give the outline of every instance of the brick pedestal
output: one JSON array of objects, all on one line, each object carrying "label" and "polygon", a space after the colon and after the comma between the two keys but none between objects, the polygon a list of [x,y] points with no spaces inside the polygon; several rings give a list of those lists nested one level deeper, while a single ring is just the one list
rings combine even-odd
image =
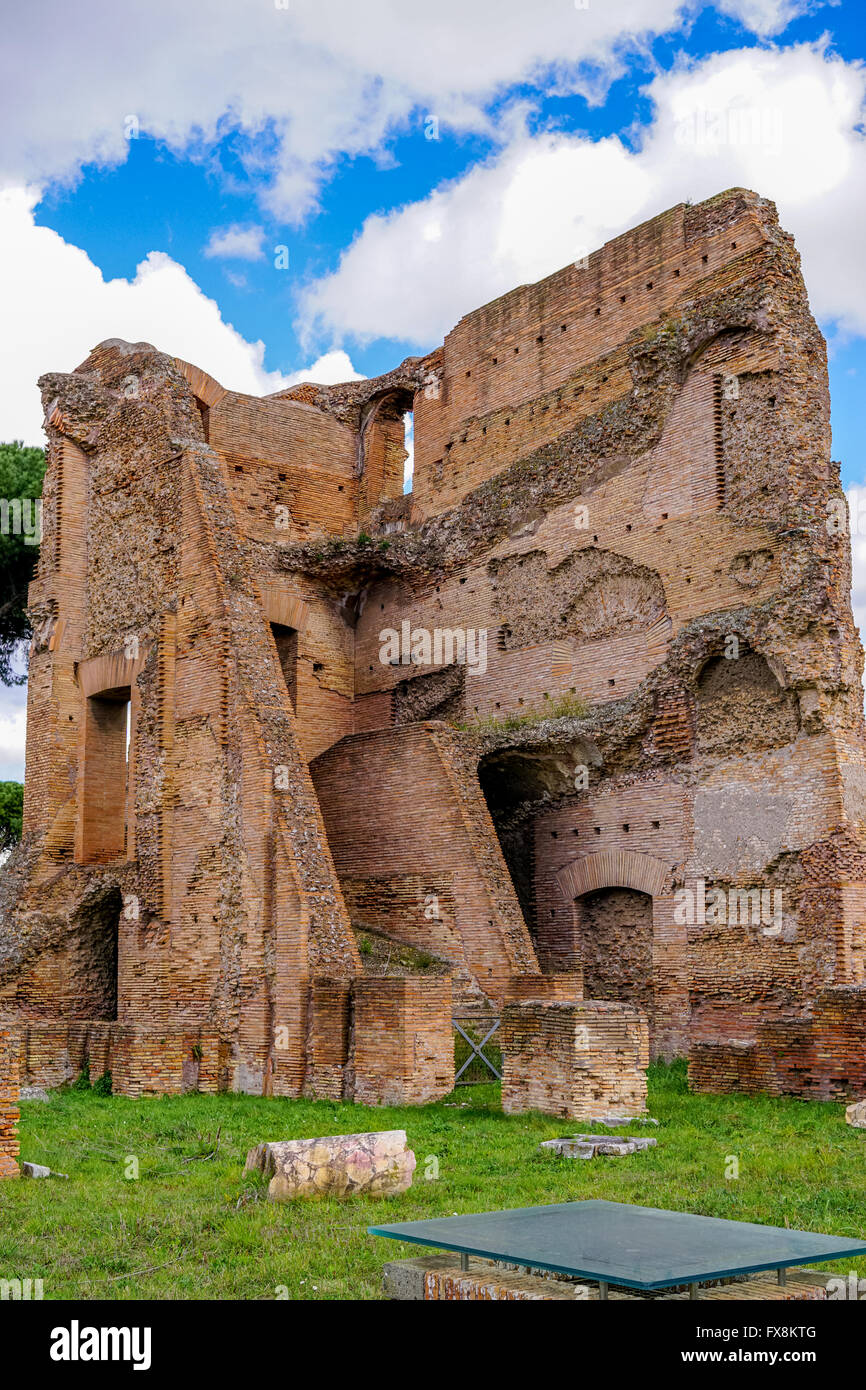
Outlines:
[{"label": "brick pedestal", "polygon": [[[593,1281],[536,1272],[473,1257],[467,1270],[461,1270],[458,1256],[450,1254],[436,1254],[386,1264],[383,1273],[383,1290],[392,1301],[599,1301],[599,1286]],[[823,1301],[829,1296],[827,1286],[832,1276],[791,1271],[787,1285],[779,1286],[772,1274],[760,1274],[700,1288],[698,1299],[713,1301]],[[649,1293],[611,1286],[607,1295],[608,1301],[690,1301],[688,1288],[666,1289]]]},{"label": "brick pedestal", "polygon": [[613,1112],[630,1117],[646,1112],[646,1071],[649,1061],[648,1019],[630,1006],[605,1001],[569,1002],[535,999],[507,1005],[502,1016],[503,1073],[502,1102],[506,1114],[532,1110],[568,1118],[592,1120]]}]

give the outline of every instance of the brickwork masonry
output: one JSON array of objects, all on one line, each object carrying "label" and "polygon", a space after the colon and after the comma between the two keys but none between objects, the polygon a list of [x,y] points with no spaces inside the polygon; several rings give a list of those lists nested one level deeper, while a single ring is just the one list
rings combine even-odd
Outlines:
[{"label": "brickwork masonry", "polygon": [[0,1029],[0,1179],[19,1176],[18,1160],[19,1149],[17,1131],[19,1115],[19,1073],[18,1040],[12,1032]]},{"label": "brickwork masonry", "polygon": [[[862,707],[863,655],[850,607],[850,546],[837,467],[831,462],[826,347],[810,312],[796,249],[766,198],[738,188],[668,210],[576,263],[467,314],[433,351],[375,379],[324,387],[305,383],[262,400],[239,394],[149,344],[106,340],[75,371],[42,378],[48,441],[41,554],[28,601],[32,618],[24,836],[0,878],[0,1017],[21,1030],[24,1075],[65,1080],[87,1061],[128,1094],[192,1088],[414,1103],[443,1093],[453,1071],[449,1010],[507,1011],[524,1078],[506,1060],[506,1103],[574,1109],[578,1083],[638,1101],[644,1055],[690,1055],[692,1085],[843,1098],[863,1094],[862,998],[866,980],[866,741]],[[689,915],[688,905],[765,901],[774,915]],[[411,495],[401,493],[404,413],[414,412],[415,471]],[[380,942],[377,972],[364,969],[365,932]]]}]

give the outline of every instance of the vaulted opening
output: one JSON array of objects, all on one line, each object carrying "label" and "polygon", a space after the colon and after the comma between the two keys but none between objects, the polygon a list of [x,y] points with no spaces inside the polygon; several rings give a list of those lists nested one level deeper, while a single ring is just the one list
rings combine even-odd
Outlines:
[{"label": "vaulted opening", "polygon": [[403,492],[410,495],[413,491],[414,469],[414,412],[410,410],[403,415],[404,431],[404,443],[405,455],[403,475]]},{"label": "vaulted opening", "polygon": [[653,978],[653,901],[649,894],[628,888],[609,887],[579,896],[575,901],[576,927],[576,964],[583,969],[585,998],[609,1000],[632,1005],[648,1015],[652,1040],[655,1005]]},{"label": "vaulted opening", "polygon": [[411,490],[414,449],[414,398],[410,391],[400,388],[388,392],[368,402],[362,415],[360,436],[362,492],[363,506],[371,508],[388,499],[398,499]]},{"label": "vaulted opening", "polygon": [[116,1021],[118,1014],[119,925],[123,904],[120,888],[114,886],[85,901],[79,909],[75,919],[68,975],[79,1018]]},{"label": "vaulted opening", "polygon": [[716,654],[708,660],[701,671],[697,684],[697,736],[699,752],[706,754],[740,757],[750,752],[783,746],[796,738],[800,727],[799,708],[796,693],[782,687],[763,655],[740,646],[732,656]]},{"label": "vaulted opening", "polygon": [[[517,749],[502,748],[480,762],[478,770],[479,781],[527,927],[537,950],[543,947],[549,923],[539,924],[536,898],[535,817],[560,799],[574,795],[574,766],[589,763],[591,755],[581,743],[563,746]],[[569,965],[544,959],[542,969],[569,969]]]}]

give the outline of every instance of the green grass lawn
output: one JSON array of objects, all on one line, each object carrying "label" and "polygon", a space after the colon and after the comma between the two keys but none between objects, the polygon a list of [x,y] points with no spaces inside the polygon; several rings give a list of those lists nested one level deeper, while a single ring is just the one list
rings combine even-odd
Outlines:
[{"label": "green grass lawn", "polygon": [[[122,1299],[273,1299],[282,1285],[292,1299],[379,1299],[381,1265],[413,1250],[364,1234],[368,1224],[595,1197],[866,1238],[866,1133],[845,1126],[843,1106],[758,1097],[689,1095],[684,1066],[650,1069],[650,1112],[660,1124],[633,1129],[658,1138],[658,1148],[628,1157],[576,1162],[537,1152],[542,1139],[591,1127],[538,1115],[504,1116],[497,1085],[460,1088],[449,1101],[421,1108],[382,1108],[232,1095],[194,1095],[135,1100],[66,1089],[44,1102],[23,1102],[20,1130],[22,1157],[70,1175],[63,1179],[0,1182],[0,1278],[43,1278],[45,1298]],[[278,1206],[266,1202],[266,1180],[242,1172],[246,1151],[260,1141],[404,1127],[419,1164],[411,1191],[397,1198],[303,1201]],[[866,1276],[866,1259],[832,1266]],[[127,1179],[130,1158],[138,1159],[139,1179]],[[732,1155],[739,1164],[739,1177],[729,1178]]]}]

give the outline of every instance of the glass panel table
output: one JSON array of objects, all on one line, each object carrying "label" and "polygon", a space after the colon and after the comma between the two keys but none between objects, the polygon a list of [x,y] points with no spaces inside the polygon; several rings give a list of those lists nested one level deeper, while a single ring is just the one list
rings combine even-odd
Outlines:
[{"label": "glass panel table", "polygon": [[601,1298],[606,1298],[608,1284],[646,1291],[689,1285],[691,1297],[697,1297],[698,1283],[743,1274],[776,1269],[783,1284],[786,1268],[866,1253],[866,1241],[594,1199],[574,1202],[368,1227],[370,1234],[460,1253],[463,1270],[470,1255],[597,1281]]}]

